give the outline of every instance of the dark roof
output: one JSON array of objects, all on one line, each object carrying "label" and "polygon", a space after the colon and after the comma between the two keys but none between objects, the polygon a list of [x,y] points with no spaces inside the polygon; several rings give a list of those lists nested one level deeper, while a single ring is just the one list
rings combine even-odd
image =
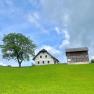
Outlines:
[{"label": "dark roof", "polygon": [[50,54],[47,50],[43,49],[42,50],[37,53],[37,55],[32,59],[35,60],[35,59],[40,53],[45,52],[48,54],[54,59],[59,62],[59,60]]},{"label": "dark roof", "polygon": [[66,52],[75,52],[84,51],[88,51],[88,48],[86,47],[82,48],[74,48],[66,49]]}]

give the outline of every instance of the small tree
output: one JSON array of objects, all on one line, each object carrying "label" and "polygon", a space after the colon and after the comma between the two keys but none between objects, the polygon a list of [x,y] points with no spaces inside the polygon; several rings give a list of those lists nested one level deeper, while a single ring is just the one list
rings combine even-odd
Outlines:
[{"label": "small tree", "polygon": [[91,63],[94,63],[94,59],[93,60],[92,58]]},{"label": "small tree", "polygon": [[34,56],[34,51],[36,46],[34,45],[36,44],[33,44],[32,40],[31,40],[23,35],[19,33],[11,33],[9,34],[4,36],[3,41],[3,45],[1,45],[3,56],[3,58],[8,59],[8,60],[13,59],[17,61],[19,65],[20,68],[22,63],[22,62],[26,60],[29,60],[30,58],[30,56]]}]

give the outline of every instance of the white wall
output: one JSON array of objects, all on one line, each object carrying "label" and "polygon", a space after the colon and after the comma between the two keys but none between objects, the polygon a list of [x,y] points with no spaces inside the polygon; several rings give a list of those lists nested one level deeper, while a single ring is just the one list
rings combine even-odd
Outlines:
[{"label": "white wall", "polygon": [[68,62],[68,64],[89,64],[89,62],[75,62],[71,63],[73,62]]},{"label": "white wall", "polygon": [[[45,65],[48,64],[48,60],[49,62],[49,64],[54,64],[54,60],[50,55],[45,52],[46,53],[41,53],[36,57],[35,62],[36,65]],[[45,57],[47,54],[47,58]],[[38,64],[38,60],[40,63]],[[42,58],[39,57],[42,56]],[[44,64],[43,63],[44,60]]]}]

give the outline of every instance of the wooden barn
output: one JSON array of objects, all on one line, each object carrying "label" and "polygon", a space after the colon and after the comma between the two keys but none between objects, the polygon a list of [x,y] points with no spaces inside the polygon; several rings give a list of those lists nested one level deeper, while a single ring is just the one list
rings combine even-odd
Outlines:
[{"label": "wooden barn", "polygon": [[70,64],[88,64],[89,62],[88,49],[89,48],[69,48],[71,49],[66,49],[67,63]]}]

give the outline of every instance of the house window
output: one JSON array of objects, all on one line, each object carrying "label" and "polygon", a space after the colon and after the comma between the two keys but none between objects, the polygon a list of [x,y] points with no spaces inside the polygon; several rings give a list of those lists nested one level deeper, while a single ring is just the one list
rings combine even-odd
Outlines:
[{"label": "house window", "polygon": [[50,62],[51,61],[48,61],[48,65]]},{"label": "house window", "polygon": [[42,58],[42,56],[39,57]]},{"label": "house window", "polygon": [[40,63],[38,60],[38,65]]},{"label": "house window", "polygon": [[43,63],[44,65],[44,60]]},{"label": "house window", "polygon": [[47,58],[47,55],[45,55],[45,58]]}]

